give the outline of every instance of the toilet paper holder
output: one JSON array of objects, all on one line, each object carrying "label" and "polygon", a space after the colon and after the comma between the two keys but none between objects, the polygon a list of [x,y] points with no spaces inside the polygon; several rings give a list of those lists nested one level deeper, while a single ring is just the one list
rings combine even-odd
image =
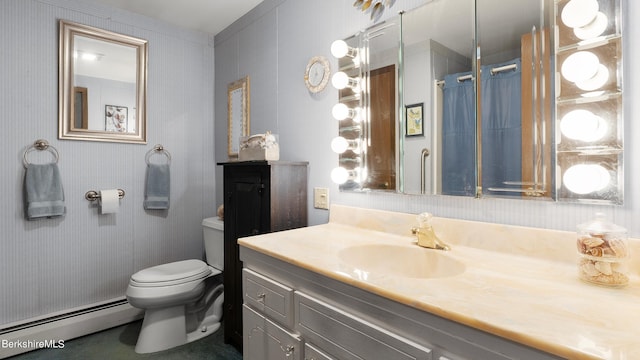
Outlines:
[{"label": "toilet paper holder", "polygon": [[[94,190],[90,190],[85,193],[85,199],[89,201],[95,201],[101,198],[100,192]],[[117,188],[119,200],[120,199],[124,198],[126,192],[122,189],[118,189]]]}]

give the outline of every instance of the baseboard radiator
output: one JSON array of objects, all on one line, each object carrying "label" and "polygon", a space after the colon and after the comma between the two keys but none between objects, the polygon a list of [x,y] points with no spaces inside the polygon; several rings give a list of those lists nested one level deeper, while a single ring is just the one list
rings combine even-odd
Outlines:
[{"label": "baseboard radiator", "polygon": [[43,348],[63,348],[65,341],[141,319],[144,315],[144,311],[133,307],[127,302],[126,298],[119,298],[104,302],[32,319],[18,323],[8,324],[0,330],[0,359],[2,359],[22,353]]}]

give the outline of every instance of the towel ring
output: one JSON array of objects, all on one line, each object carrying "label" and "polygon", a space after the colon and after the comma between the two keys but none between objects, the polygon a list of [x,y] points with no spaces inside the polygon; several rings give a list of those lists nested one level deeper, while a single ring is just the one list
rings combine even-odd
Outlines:
[{"label": "towel ring", "polygon": [[161,154],[166,156],[167,158],[167,164],[170,165],[171,161],[171,154],[160,144],[156,144],[152,149],[147,152],[145,158],[145,163],[150,164],[149,160],[152,155],[157,154]]},{"label": "towel ring", "polygon": [[37,150],[42,151],[47,150],[53,154],[55,158],[54,163],[58,163],[59,158],[59,154],[56,148],[48,143],[48,141],[43,139],[38,139],[31,145],[27,148],[23,154],[23,164],[25,168],[30,164],[27,158],[28,154],[33,151]]}]

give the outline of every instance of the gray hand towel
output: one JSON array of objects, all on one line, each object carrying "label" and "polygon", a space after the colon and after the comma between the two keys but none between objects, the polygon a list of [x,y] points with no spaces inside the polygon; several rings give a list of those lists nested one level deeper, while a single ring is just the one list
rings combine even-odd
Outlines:
[{"label": "gray hand towel", "polygon": [[148,164],[147,169],[146,190],[144,204],[144,209],[154,210],[155,209],[169,209],[170,201],[170,169],[169,164]]},{"label": "gray hand towel", "polygon": [[66,210],[64,202],[64,196],[62,184],[59,171],[56,163],[48,164],[28,164],[26,171],[24,181],[25,213],[26,218],[30,220],[60,216],[64,215]]}]

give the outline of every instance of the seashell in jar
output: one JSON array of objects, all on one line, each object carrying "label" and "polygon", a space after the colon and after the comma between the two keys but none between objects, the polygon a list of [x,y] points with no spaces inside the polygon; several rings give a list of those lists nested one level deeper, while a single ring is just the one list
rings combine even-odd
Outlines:
[{"label": "seashell in jar", "polygon": [[584,238],[582,239],[582,243],[588,248],[592,248],[597,247],[605,243],[606,242],[602,239],[597,237],[590,237],[588,238]]},{"label": "seashell in jar", "polygon": [[591,281],[606,285],[628,285],[629,279],[627,275],[617,272],[615,272],[610,275],[601,274],[597,276],[590,279]]},{"label": "seashell in jar", "polygon": [[595,247],[587,250],[585,253],[591,255],[591,256],[600,257],[603,255],[603,248],[601,247]]},{"label": "seashell in jar", "polygon": [[612,275],[613,273],[610,263],[606,262],[597,261],[594,265],[595,269],[601,273],[607,275]]},{"label": "seashell in jar", "polygon": [[595,266],[594,262],[591,261],[587,259],[583,259],[580,264],[580,270],[585,274],[591,277],[594,277],[600,275],[601,273]]},{"label": "seashell in jar", "polygon": [[610,247],[614,253],[616,257],[626,257],[627,255],[627,249],[624,242],[622,240],[618,239],[613,239],[608,241]]}]

